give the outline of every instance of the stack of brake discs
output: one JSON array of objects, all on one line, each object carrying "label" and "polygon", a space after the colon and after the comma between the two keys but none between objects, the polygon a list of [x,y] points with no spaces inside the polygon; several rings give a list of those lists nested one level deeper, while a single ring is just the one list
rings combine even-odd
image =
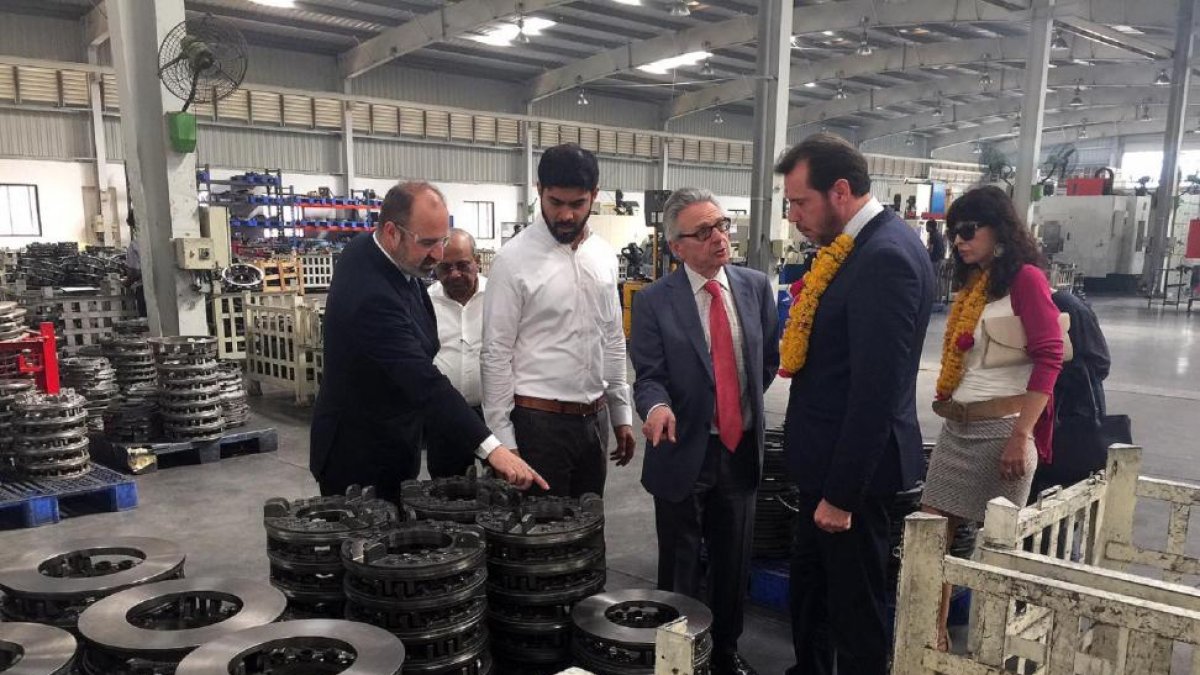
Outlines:
[{"label": "stack of brake discs", "polygon": [[13,420],[15,416],[14,404],[17,397],[23,393],[32,391],[35,385],[31,380],[21,379],[0,379],[0,468],[9,468],[11,465],[14,440]]},{"label": "stack of brake discs", "polygon": [[309,675],[339,673],[343,675],[399,675],[406,659],[404,646],[395,636],[380,628],[347,621],[312,619],[269,624],[226,635],[199,647],[184,659],[175,671],[175,675],[220,675],[239,674]]},{"label": "stack of brake discs", "polygon": [[91,357],[79,356],[60,359],[61,386],[72,388],[87,400],[89,432],[101,433],[104,431],[104,413],[118,393],[115,376],[115,372],[108,360],[102,357]]},{"label": "stack of brake discs", "polygon": [[782,430],[768,429],[765,433],[762,478],[757,494],[752,554],[754,558],[783,558],[789,555],[795,513],[780,500],[790,491],[791,484],[787,477]]},{"label": "stack of brake discs", "polygon": [[72,477],[84,474],[91,470],[90,457],[88,450],[88,414],[85,399],[70,389],[64,389],[58,394],[46,394],[30,391],[18,395],[13,405],[14,411],[12,426],[15,438],[13,447],[15,466],[18,472],[30,477]]},{"label": "stack of brake discs", "polygon": [[113,331],[116,335],[129,336],[147,336],[149,333],[149,326],[147,318],[126,318],[115,320],[113,327]]},{"label": "stack of brake discs", "polygon": [[220,439],[224,428],[222,413],[221,385],[219,380],[216,339],[208,336],[159,337],[151,340],[157,354],[160,391],[159,402],[165,437],[174,441],[203,441]]},{"label": "stack of brake discs", "polygon": [[493,669],[484,619],[486,607],[485,540],[478,526],[432,521],[409,521],[370,537],[352,539],[342,544],[342,557],[345,568],[346,618],[387,629],[403,641],[407,654],[404,671],[408,675],[485,675]]},{"label": "stack of brake discs", "polygon": [[505,505],[513,499],[514,491],[503,481],[488,477],[477,477],[476,470],[473,465],[464,476],[454,476],[422,481],[412,480],[403,482],[401,499],[404,506],[413,510],[417,519],[423,519],[474,524],[478,515],[494,505]]},{"label": "stack of brake discs", "polygon": [[219,367],[219,380],[221,384],[221,398],[222,414],[226,429],[242,426],[249,421],[249,407],[247,401],[247,393],[244,383],[240,364],[235,361],[221,361]]},{"label": "stack of brake discs", "polygon": [[183,576],[184,555],[177,545],[169,541],[143,537],[99,537],[65,541],[29,552],[0,569],[0,588],[5,594],[0,608],[6,620],[37,622],[74,630],[81,612],[100,599],[129,588],[154,582],[179,578]]},{"label": "stack of brake discs", "polygon": [[144,443],[151,442],[161,437],[161,425],[158,415],[158,388],[151,383],[138,383],[130,386],[116,398],[104,415],[105,435],[111,440],[134,443]]},{"label": "stack of brake discs", "polygon": [[708,675],[712,651],[711,627],[712,615],[708,608],[698,601],[680,594],[648,589],[631,589],[589,597],[576,605],[571,613],[575,631],[572,648],[577,665],[597,675],[650,675],[655,672],[656,628],[682,617],[687,619],[686,632],[694,637],[693,674]]},{"label": "stack of brake discs", "polygon": [[111,362],[116,372],[116,381],[122,392],[137,384],[156,384],[158,375],[153,350],[145,337],[119,334],[102,342],[104,356]]},{"label": "stack of brake discs", "polygon": [[27,311],[15,302],[9,301],[0,302],[0,341],[13,340],[22,337],[26,329],[25,324]]},{"label": "stack of brake discs", "polygon": [[291,501],[281,498],[268,499],[264,505],[264,525],[266,530],[271,583],[288,597],[289,616],[304,618],[342,618],[345,614],[344,572],[341,555],[341,542],[356,537],[366,537],[397,521],[397,510],[394,504],[374,497],[374,488],[359,489],[355,486],[349,489],[346,496],[329,496]]},{"label": "stack of brake discs", "polygon": [[86,609],[79,617],[78,631],[88,646],[83,658],[82,671],[85,675],[133,675],[173,673],[179,662],[198,646],[236,632],[270,624],[281,616],[286,606],[286,599],[279,591],[260,581],[216,578],[170,580],[130,588],[100,600]]},{"label": "stack of brake discs", "polygon": [[605,558],[603,500],[596,495],[588,494],[578,499],[559,497],[528,497],[514,509],[496,508],[481,514],[477,521],[488,537],[488,612],[493,651],[503,671],[519,665],[521,672],[557,672],[570,663],[571,608],[576,602],[603,590],[605,579]]},{"label": "stack of brake discs", "polygon": [[59,628],[33,623],[0,623],[0,670],[13,675],[71,675],[75,673],[76,654],[78,647],[75,637],[70,633]]}]

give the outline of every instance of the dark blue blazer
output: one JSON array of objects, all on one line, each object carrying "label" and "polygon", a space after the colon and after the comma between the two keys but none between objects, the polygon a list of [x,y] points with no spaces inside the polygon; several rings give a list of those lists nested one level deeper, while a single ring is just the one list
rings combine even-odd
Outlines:
[{"label": "dark blue blazer", "polygon": [[423,423],[437,426],[454,445],[475,448],[490,432],[446,377],[437,370],[432,360],[439,348],[436,320],[426,291],[413,285],[372,240],[370,233],[363,233],[349,243],[338,260],[329,293],[324,321],[324,378],[319,391],[310,432],[310,470],[318,480],[343,487],[351,484],[376,485],[383,490],[398,490],[401,481],[415,478],[419,470]]},{"label": "dark blue blazer", "polygon": [[927,252],[915,232],[889,209],[870,220],[857,237],[855,247],[820,300],[814,320],[805,367],[792,380],[785,424],[785,449],[790,476],[804,493],[819,495],[840,509],[854,511],[865,496],[886,496],[914,486],[924,473],[922,442],[915,401],[916,379],[936,285]]},{"label": "dark blue blazer", "polygon": [[[683,266],[634,295],[629,353],[636,372],[634,399],[638,413],[644,420],[652,407],[662,402],[670,406],[676,418],[676,444],[664,439],[658,446],[647,445],[643,463],[642,484],[652,495],[675,503],[690,495],[701,469],[708,445],[715,404],[715,384],[710,351],[705,340],[695,297]],[[757,436],[757,465],[761,471],[763,446],[764,410],[763,393],[777,373],[779,359],[777,335],[778,315],[771,286],[765,274],[741,267],[725,266],[741,329],[743,355],[753,418],[751,428]]]}]

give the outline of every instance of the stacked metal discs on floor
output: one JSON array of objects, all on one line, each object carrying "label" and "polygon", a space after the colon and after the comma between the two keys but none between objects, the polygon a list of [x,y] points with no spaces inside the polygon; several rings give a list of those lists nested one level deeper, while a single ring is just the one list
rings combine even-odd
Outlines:
[{"label": "stacked metal discs on floor", "polygon": [[271,584],[283,592],[288,599],[289,616],[296,618],[342,618],[345,614],[345,596],[341,543],[351,538],[368,536],[398,521],[395,504],[375,498],[373,487],[362,490],[352,486],[346,496],[318,497],[291,501],[281,498],[268,499],[264,505],[264,524],[266,531]]},{"label": "stacked metal discs on floor", "polygon": [[0,341],[8,341],[22,337],[26,329],[26,309],[19,306],[17,302],[3,301],[0,305]]},{"label": "stacked metal discs on floor", "polygon": [[104,431],[104,413],[111,404],[118,392],[114,370],[107,358],[78,356],[60,359],[60,374],[62,386],[71,388],[86,399],[87,403],[89,432],[100,433]]},{"label": "stacked metal discs on floor", "polygon": [[160,391],[159,404],[165,438],[174,441],[198,441],[220,439],[224,429],[222,413],[221,385],[219,381],[216,339],[208,336],[159,337],[151,340],[157,354]]},{"label": "stacked metal discs on floor", "polygon": [[35,388],[32,380],[24,379],[0,379],[0,468],[9,468],[12,464],[12,456],[15,439],[15,432],[13,428],[13,420],[16,414],[14,407],[15,401],[18,396]]},{"label": "stacked metal discs on floor", "polygon": [[198,646],[236,632],[269,624],[279,619],[286,607],[286,599],[279,591],[260,581],[218,578],[176,579],[134,587],[99,600],[81,614],[78,623],[78,631],[88,646],[83,658],[82,671],[85,675],[165,675],[173,673],[179,662]]},{"label": "stacked metal discs on floor", "polygon": [[73,634],[58,628],[32,623],[0,623],[0,671],[17,675],[71,675],[75,674],[76,655],[79,646]]},{"label": "stacked metal discs on floor", "polygon": [[342,675],[399,675],[405,660],[404,646],[395,636],[377,627],[346,621],[313,619],[270,624],[227,635],[201,646],[181,661],[174,675],[227,675],[234,673],[249,675],[309,675],[338,673]]},{"label": "stacked metal discs on floor", "polygon": [[711,613],[702,603],[683,595],[662,591],[643,589],[633,589],[592,596],[575,605],[571,615],[575,630],[572,651],[578,666],[598,675],[649,675],[655,672],[655,634],[658,627],[682,617],[687,618],[687,632],[695,637],[693,662],[696,675],[708,675],[712,652]]},{"label": "stacked metal discs on floor", "polygon": [[349,540],[341,548],[345,568],[346,618],[385,628],[403,640],[407,653],[403,673],[426,675],[483,675],[493,670],[485,624],[485,541],[480,527],[456,523],[428,521],[403,522],[377,535]]},{"label": "stacked metal discs on floor", "polygon": [[516,492],[501,480],[489,477],[479,477],[473,465],[464,476],[447,477],[421,481],[415,480],[405,481],[402,485],[402,504],[413,510],[417,519],[425,519],[474,524],[478,515],[490,507],[509,504],[515,497]]},{"label": "stacked metal discs on floor", "polygon": [[604,514],[602,498],[588,493],[578,499],[559,497],[535,497],[524,499],[514,508],[494,508],[478,516],[478,523],[486,532],[488,548],[488,612],[493,651],[503,670],[514,669],[524,673],[556,672],[569,664],[571,653],[571,608],[577,602],[604,589],[605,578]]},{"label": "stacked metal discs on floor", "polygon": [[248,422],[250,410],[248,404],[247,394],[240,364],[235,361],[221,361],[219,367],[218,376],[221,388],[221,397],[222,415],[226,429],[242,426]]},{"label": "stacked metal discs on floor", "polygon": [[161,424],[158,414],[158,389],[153,383],[136,383],[128,387],[115,399],[104,415],[105,433],[108,438],[117,441],[137,443],[147,443],[161,437]]},{"label": "stacked metal discs on floor", "polygon": [[12,424],[15,440],[13,446],[15,466],[18,472],[30,477],[70,477],[82,475],[91,470],[89,450],[87,401],[73,390],[64,389],[58,394],[44,394],[34,391],[19,394],[13,404],[14,413]]},{"label": "stacked metal discs on floor", "polygon": [[783,444],[783,433],[781,429],[768,429],[765,433],[762,478],[757,494],[752,556],[757,559],[768,558],[783,558],[789,556],[795,512],[786,506],[783,500],[787,498],[793,486],[787,477],[786,462]]},{"label": "stacked metal discs on floor", "polygon": [[30,621],[71,629],[75,628],[81,612],[102,598],[132,587],[154,582],[179,578],[183,576],[184,554],[173,542],[143,537],[98,537],[65,541],[28,552],[0,569],[0,588],[5,594],[0,608],[6,621]]},{"label": "stacked metal discs on floor", "polygon": [[156,385],[158,372],[153,350],[146,338],[138,335],[118,334],[101,342],[104,355],[114,367],[117,384],[123,393],[136,384],[145,384]]}]

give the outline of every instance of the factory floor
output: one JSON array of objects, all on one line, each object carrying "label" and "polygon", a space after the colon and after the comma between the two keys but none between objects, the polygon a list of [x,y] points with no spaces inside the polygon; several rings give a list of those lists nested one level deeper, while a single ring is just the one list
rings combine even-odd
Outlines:
[{"label": "factory floor", "polygon": [[[216,463],[164,469],[137,479],[140,496],[138,509],[122,513],[90,515],[39,528],[0,532],[0,563],[36,546],[70,538],[110,534],[164,537],[180,543],[187,552],[186,572],[191,577],[222,575],[267,580],[268,568],[261,519],[263,500],[274,496],[294,498],[316,494],[316,486],[307,469],[309,409],[295,407],[287,395],[269,393],[252,401],[254,412],[250,427],[271,426],[279,430],[279,449],[276,453],[229,458]],[[1144,474],[1200,483],[1200,463],[1196,462],[1200,427],[1200,311],[1190,316],[1179,310],[1147,309],[1144,299],[1096,298],[1093,302],[1110,345],[1114,365],[1106,386],[1110,412],[1132,416],[1135,441],[1145,447]],[[641,454],[629,467],[610,469],[606,498],[608,589],[655,586],[656,554],[651,500],[639,483]],[[763,674],[781,674],[792,662],[787,616],[753,607],[749,609],[740,651]],[[925,346],[918,395],[920,401],[932,401],[946,313],[935,314]],[[1165,540],[1166,512],[1149,510],[1137,513],[1137,538],[1147,542]],[[777,381],[767,394],[768,424],[780,424],[787,402],[786,381]],[[921,424],[927,439],[935,439],[941,424],[926,406],[921,406]]]}]

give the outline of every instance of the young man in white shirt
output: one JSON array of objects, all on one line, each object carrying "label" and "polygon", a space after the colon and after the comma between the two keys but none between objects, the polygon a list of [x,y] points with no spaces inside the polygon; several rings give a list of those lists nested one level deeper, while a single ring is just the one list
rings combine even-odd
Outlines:
[{"label": "young man in white shirt", "polygon": [[[487,279],[479,273],[479,261],[474,238],[465,230],[453,228],[442,259],[433,269],[437,280],[428,290],[436,316],[440,348],[434,359],[434,364],[451,382],[482,420],[482,391],[480,361],[482,341],[483,302]],[[434,478],[463,475],[474,462],[473,448],[460,447],[448,442],[438,428],[429,427],[425,432],[428,472]]]},{"label": "young man in white shirt", "polygon": [[481,354],[485,419],[502,443],[518,448],[521,455],[549,482],[552,494],[578,496],[587,493],[603,494],[609,425],[614,431],[618,445],[609,457],[621,467],[633,457],[632,409],[626,375],[626,349],[617,290],[617,259],[615,250],[601,238],[590,235],[587,222],[598,188],[598,163],[594,155],[573,143],[546,149],[538,165],[538,189],[540,208],[532,224],[502,248],[493,262],[484,307],[484,345]]}]

